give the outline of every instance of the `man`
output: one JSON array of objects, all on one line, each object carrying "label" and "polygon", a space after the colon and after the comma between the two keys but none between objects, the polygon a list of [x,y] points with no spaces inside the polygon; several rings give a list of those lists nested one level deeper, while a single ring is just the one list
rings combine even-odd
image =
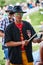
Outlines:
[{"label": "man", "polygon": [[[35,38],[35,37],[37,37],[36,32],[34,31],[33,27],[30,25],[31,24],[25,21],[22,20],[23,13],[26,13],[26,12],[23,12],[21,6],[14,6],[13,10],[15,14],[14,15],[15,16],[15,21],[12,23],[6,28],[6,31],[5,31],[5,46],[7,46],[9,50],[8,51],[9,51],[9,59],[10,59],[10,63],[11,63],[11,65],[33,65],[33,57],[32,57],[32,40],[33,42],[38,42],[39,43],[41,40],[40,38]],[[34,37],[34,39],[32,38],[30,41],[28,39],[30,39],[33,36]],[[34,35],[34,36],[33,35]]]},{"label": "man", "polygon": [[[4,45],[4,39],[5,34],[4,33],[6,28],[13,20],[13,15],[14,15],[13,11],[13,7],[12,6],[8,6],[7,10],[5,11],[9,14],[8,15],[7,17],[3,16],[5,17],[0,21],[0,37],[4,38],[2,39],[2,48],[4,51],[4,53],[6,61],[5,65],[10,65],[10,63],[8,55],[8,47],[7,49]],[[9,21],[10,19],[10,23]]]}]

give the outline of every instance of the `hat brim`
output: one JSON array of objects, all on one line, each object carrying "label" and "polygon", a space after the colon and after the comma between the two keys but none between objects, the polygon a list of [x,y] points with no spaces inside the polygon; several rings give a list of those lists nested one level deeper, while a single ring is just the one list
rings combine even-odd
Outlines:
[{"label": "hat brim", "polygon": [[5,10],[5,12],[9,12],[9,10]]},{"label": "hat brim", "polygon": [[4,11],[7,12],[14,13],[12,10],[8,10]]},{"label": "hat brim", "polygon": [[12,11],[10,11],[9,14],[14,14],[14,12]]},{"label": "hat brim", "polygon": [[22,12],[24,11],[20,12],[15,11],[14,13],[25,13],[27,12]]}]

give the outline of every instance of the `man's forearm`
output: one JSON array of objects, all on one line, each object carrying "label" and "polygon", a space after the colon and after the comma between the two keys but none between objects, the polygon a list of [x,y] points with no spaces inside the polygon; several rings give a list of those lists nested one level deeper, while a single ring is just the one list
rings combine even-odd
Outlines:
[{"label": "man's forearm", "polygon": [[16,42],[10,41],[12,42],[8,42],[4,45],[7,46],[17,46],[22,45],[22,42]]},{"label": "man's forearm", "polygon": [[35,43],[40,43],[42,41],[41,38],[34,38],[33,41]]}]

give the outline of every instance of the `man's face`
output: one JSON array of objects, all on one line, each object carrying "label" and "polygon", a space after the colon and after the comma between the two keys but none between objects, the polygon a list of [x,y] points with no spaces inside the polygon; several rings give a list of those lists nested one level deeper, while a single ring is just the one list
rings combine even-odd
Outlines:
[{"label": "man's face", "polygon": [[11,20],[14,16],[14,14],[9,14],[8,18],[9,17]]},{"label": "man's face", "polygon": [[17,21],[18,19],[18,21],[22,19],[23,13],[15,13],[14,15],[16,19]]}]

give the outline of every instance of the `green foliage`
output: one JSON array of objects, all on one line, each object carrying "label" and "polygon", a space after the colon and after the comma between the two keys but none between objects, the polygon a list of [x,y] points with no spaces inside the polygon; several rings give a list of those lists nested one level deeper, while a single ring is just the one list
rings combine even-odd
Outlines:
[{"label": "green foliage", "polygon": [[5,65],[5,60],[0,60],[0,65]]},{"label": "green foliage", "polygon": [[5,0],[0,0],[0,5],[2,8],[5,4]]},{"label": "green foliage", "polygon": [[26,2],[26,0],[16,0],[18,1],[14,0],[6,0],[6,4],[14,4],[15,5],[17,3]]},{"label": "green foliage", "polygon": [[[0,0],[0,6],[3,7],[5,5],[14,4],[15,5],[17,3],[28,2],[25,0]],[[36,0],[32,0],[34,1]]]}]

